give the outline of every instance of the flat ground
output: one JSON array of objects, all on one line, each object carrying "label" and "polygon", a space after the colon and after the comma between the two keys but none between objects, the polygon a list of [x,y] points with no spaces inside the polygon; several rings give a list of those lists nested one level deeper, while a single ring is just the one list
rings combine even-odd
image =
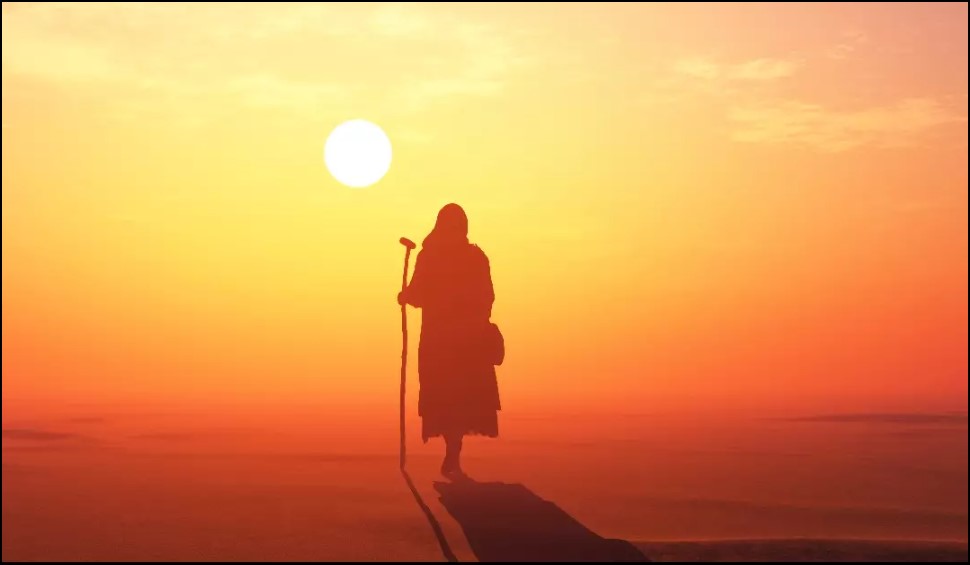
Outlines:
[{"label": "flat ground", "polygon": [[[748,417],[698,418],[642,415],[562,415],[528,419],[504,417],[502,440],[469,439],[465,467],[477,483],[450,487],[437,482],[440,444],[410,441],[409,468],[415,487],[440,528],[445,548],[398,470],[396,421],[392,416],[362,425],[354,414],[294,414],[274,418],[228,414],[217,417],[170,413],[78,412],[61,416],[32,416],[5,412],[3,450],[3,560],[442,560],[449,550],[461,561],[553,556],[562,551],[617,558],[644,556],[653,560],[774,559],[963,558],[967,556],[967,417],[900,421],[874,416],[851,422],[778,420]],[[892,543],[885,540],[917,540],[920,545]],[[952,545],[925,545],[933,541],[957,542]]]}]

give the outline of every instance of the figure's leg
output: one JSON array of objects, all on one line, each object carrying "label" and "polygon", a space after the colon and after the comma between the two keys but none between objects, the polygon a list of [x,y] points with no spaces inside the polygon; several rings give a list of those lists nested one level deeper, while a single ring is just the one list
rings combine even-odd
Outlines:
[{"label": "figure's leg", "polygon": [[452,435],[450,440],[452,453],[453,454],[454,470],[459,471],[461,470],[460,463],[460,457],[463,444],[463,434],[459,433],[456,433]]},{"label": "figure's leg", "polygon": [[460,464],[460,455],[462,446],[463,434],[459,433],[450,433],[444,435],[446,446],[446,455],[441,470],[442,474],[447,475],[454,473],[460,473],[461,469]]}]

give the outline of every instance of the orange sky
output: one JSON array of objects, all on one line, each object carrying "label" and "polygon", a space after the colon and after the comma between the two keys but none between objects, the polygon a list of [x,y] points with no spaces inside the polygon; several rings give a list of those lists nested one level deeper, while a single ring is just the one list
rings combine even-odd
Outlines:
[{"label": "orange sky", "polygon": [[[497,298],[493,315],[507,337],[508,357],[498,374],[507,410],[576,407],[639,411],[693,406],[786,409],[967,408],[967,4],[683,5],[194,5],[3,4],[3,196],[3,403],[111,402],[395,404],[400,336],[397,304],[404,236],[421,241],[441,205],[455,200],[469,212],[471,237],[490,255]],[[370,189],[356,190],[337,185],[322,165],[323,140],[336,123],[361,116],[387,130],[396,151],[388,177]],[[413,336],[420,316],[411,310]]]}]

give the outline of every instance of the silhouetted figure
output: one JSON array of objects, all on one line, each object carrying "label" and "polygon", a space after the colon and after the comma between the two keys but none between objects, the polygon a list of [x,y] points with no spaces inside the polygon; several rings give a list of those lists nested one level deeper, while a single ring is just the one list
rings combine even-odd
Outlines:
[{"label": "silhouetted figure", "polygon": [[539,497],[521,484],[479,483],[469,480],[455,483],[435,483],[442,504],[461,526],[471,549],[480,562],[643,562],[650,561],[638,549],[627,541],[604,538],[591,531],[554,504]]},{"label": "silhouetted figure", "polygon": [[424,442],[433,437],[443,436],[446,444],[446,455],[440,470],[448,478],[461,477],[460,454],[464,435],[498,436],[497,412],[500,405],[495,369],[484,346],[494,297],[488,258],[479,247],[468,242],[468,219],[458,204],[448,204],[439,211],[435,226],[423,242],[410,283],[398,298],[400,304],[406,303],[422,309],[422,324],[420,337],[418,366],[420,387],[419,396],[419,414],[422,419],[422,438]]}]

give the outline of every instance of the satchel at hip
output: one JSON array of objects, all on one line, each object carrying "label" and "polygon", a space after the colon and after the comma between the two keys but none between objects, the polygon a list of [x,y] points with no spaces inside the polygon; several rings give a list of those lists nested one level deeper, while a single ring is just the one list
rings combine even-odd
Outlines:
[{"label": "satchel at hip", "polygon": [[505,351],[504,338],[496,323],[488,322],[486,329],[484,342],[486,355],[490,363],[497,366],[503,363],[505,355]]}]

